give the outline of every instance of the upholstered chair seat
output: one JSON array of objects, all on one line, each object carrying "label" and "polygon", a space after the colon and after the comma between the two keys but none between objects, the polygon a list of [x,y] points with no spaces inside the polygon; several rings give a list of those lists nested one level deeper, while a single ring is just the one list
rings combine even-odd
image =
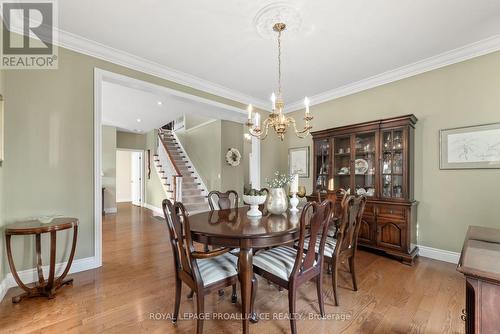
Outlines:
[{"label": "upholstered chair seat", "polygon": [[229,278],[238,274],[237,269],[237,258],[227,253],[213,258],[201,259],[196,259],[198,267],[204,286],[208,286],[213,283]]}]

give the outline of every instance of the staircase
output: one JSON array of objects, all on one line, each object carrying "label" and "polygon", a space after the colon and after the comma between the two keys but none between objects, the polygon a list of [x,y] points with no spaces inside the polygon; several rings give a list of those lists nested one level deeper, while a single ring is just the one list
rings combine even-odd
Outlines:
[{"label": "staircase", "polygon": [[209,210],[208,202],[206,198],[207,190],[179,142],[174,133],[168,130],[159,130],[158,136],[159,136],[158,150],[156,155],[154,156],[156,169],[162,181],[168,199],[182,202],[187,210],[191,214]]}]

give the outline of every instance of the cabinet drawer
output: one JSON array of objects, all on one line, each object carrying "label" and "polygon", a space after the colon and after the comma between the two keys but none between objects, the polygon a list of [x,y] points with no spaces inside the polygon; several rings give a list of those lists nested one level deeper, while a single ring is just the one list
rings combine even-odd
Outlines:
[{"label": "cabinet drawer", "polygon": [[383,205],[385,206],[379,206],[378,211],[378,216],[383,217],[390,218],[388,219],[406,220],[406,208],[402,206],[392,206],[386,205],[388,206]]},{"label": "cabinet drawer", "polygon": [[365,206],[365,209],[363,215],[365,217],[374,217],[375,215],[375,209],[373,204],[368,204],[368,202]]}]

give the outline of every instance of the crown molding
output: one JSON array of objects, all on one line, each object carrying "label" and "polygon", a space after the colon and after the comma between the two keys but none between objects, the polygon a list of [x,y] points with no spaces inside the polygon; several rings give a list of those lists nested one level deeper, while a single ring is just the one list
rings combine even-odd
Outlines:
[{"label": "crown molding", "polygon": [[[489,38],[478,41],[453,50],[448,51],[432,57],[392,70],[337,88],[309,97],[311,105],[315,105],[332,100],[357,93],[362,91],[410,77],[467,60],[484,55],[495,52],[500,50],[500,35],[496,35]],[[285,112],[290,112],[299,110],[304,108],[303,101],[297,101],[292,103],[286,108]]]},{"label": "crown molding", "polygon": [[58,29],[58,39],[55,44],[61,47],[135,70],[199,90],[244,104],[251,104],[263,110],[268,110],[268,103],[265,101],[220,85],[168,67],[135,55],[105,45],[72,33]]}]

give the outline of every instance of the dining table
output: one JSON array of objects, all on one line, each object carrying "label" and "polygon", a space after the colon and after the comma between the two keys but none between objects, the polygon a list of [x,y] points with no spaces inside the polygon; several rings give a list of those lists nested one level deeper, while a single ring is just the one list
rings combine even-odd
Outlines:
[{"label": "dining table", "polygon": [[249,333],[249,324],[251,319],[255,319],[251,309],[251,296],[253,272],[253,255],[256,250],[291,243],[299,239],[299,224],[301,212],[293,213],[289,211],[280,215],[264,214],[260,217],[247,217],[249,206],[237,208],[211,211],[194,214],[189,216],[191,234],[193,241],[218,247],[239,248],[238,272],[241,289],[241,300],[243,333]]}]

